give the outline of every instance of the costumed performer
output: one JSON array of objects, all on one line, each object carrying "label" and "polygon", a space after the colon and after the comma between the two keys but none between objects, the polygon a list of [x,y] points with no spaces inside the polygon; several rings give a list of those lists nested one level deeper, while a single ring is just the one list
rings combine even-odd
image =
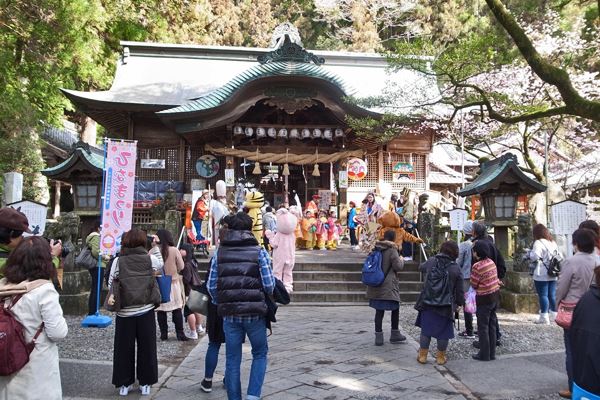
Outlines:
[{"label": "costumed performer", "polygon": [[316,244],[316,226],[317,222],[312,211],[307,209],[305,212],[305,216],[302,220],[302,231],[304,243],[307,250],[313,250]]},{"label": "costumed performer", "polygon": [[209,209],[208,205],[209,199],[209,190],[203,190],[201,195],[196,201],[192,214],[192,221],[195,228],[196,234],[196,240],[206,240],[202,234],[202,223],[207,214]]},{"label": "costumed performer", "polygon": [[373,248],[377,239],[377,231],[378,227],[377,220],[384,211],[381,205],[376,202],[375,195],[373,192],[369,192],[363,201],[359,215],[357,216],[357,220],[362,227],[360,237],[360,249],[366,252],[370,252]]},{"label": "costumed performer", "polygon": [[211,205],[210,212],[212,221],[213,237],[213,244],[218,246],[219,240],[219,236],[220,224],[221,220],[224,216],[229,214],[229,210],[226,204],[226,183],[222,180],[218,180],[216,183],[216,199],[211,200]]},{"label": "costumed performer", "polygon": [[246,200],[244,203],[244,207],[248,209],[247,214],[251,217],[253,221],[252,228],[252,232],[261,247],[263,244],[263,229],[261,208],[264,204],[264,195],[257,191],[256,191],[246,193]]},{"label": "costumed performer", "polygon": [[275,276],[283,282],[286,289],[290,294],[293,290],[293,275],[292,273],[295,262],[295,236],[294,232],[298,222],[297,217],[283,207],[276,212],[276,219],[277,233],[267,229],[265,233],[273,250],[273,271]]}]

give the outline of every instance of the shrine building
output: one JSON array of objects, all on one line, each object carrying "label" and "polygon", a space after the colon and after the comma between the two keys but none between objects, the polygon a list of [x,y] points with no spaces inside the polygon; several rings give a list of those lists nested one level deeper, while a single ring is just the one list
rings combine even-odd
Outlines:
[{"label": "shrine building", "polygon": [[[260,190],[271,204],[277,205],[298,195],[302,204],[314,194],[331,192],[331,206],[352,200],[359,204],[366,194],[384,185],[396,193],[406,188],[418,192],[429,190],[428,169],[434,133],[420,126],[398,128],[398,136],[387,142],[378,141],[376,136],[359,135],[348,126],[348,118],[381,118],[385,110],[361,107],[348,99],[379,96],[394,87],[403,87],[432,99],[440,96],[435,79],[411,69],[389,69],[386,59],[378,54],[325,51],[309,51],[303,48],[297,30],[290,24],[282,24],[275,31],[270,48],[255,48],[124,42],[112,86],[108,91],[86,92],[63,89],[64,93],[79,110],[103,126],[109,137],[138,141],[136,200],[137,208],[143,208],[145,199],[152,200],[153,194],[167,187],[174,189],[179,200],[194,190],[214,187],[217,180],[225,180],[232,191],[240,184]],[[71,155],[76,158],[44,171],[49,178],[67,180],[73,165],[83,165],[95,177],[101,170],[97,150],[81,149]],[[91,209],[90,197],[101,192],[88,188],[82,193]]]}]

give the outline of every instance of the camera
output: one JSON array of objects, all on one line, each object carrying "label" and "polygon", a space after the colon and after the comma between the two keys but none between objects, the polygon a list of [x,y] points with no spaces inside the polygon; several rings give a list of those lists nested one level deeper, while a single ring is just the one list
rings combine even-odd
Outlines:
[{"label": "camera", "polygon": [[55,244],[56,243],[60,242],[62,246],[62,250],[60,255],[59,257],[63,259],[67,257],[70,253],[71,251],[72,250],[67,247],[63,245],[61,240],[46,238],[46,239],[50,245],[53,239]]}]

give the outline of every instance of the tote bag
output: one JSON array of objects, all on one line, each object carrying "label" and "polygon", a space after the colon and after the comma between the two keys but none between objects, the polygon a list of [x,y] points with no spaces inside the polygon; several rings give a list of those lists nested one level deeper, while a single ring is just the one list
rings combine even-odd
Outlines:
[{"label": "tote bag", "polygon": [[162,275],[157,277],[156,278],[159,288],[161,296],[161,303],[167,303],[170,301],[172,277],[169,275],[165,275],[163,268]]},{"label": "tote bag", "polygon": [[187,306],[192,312],[201,314],[207,316],[210,299],[210,297],[206,294],[196,290],[191,290],[186,304]]}]

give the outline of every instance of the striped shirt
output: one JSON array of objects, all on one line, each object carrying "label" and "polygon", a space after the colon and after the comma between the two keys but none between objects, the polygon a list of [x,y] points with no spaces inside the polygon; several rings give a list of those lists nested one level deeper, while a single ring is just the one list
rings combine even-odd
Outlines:
[{"label": "striped shirt", "polygon": [[497,270],[496,266],[492,260],[488,258],[476,262],[472,267],[470,279],[471,285],[476,291],[478,297],[491,294],[499,290],[500,284],[497,274]]}]

